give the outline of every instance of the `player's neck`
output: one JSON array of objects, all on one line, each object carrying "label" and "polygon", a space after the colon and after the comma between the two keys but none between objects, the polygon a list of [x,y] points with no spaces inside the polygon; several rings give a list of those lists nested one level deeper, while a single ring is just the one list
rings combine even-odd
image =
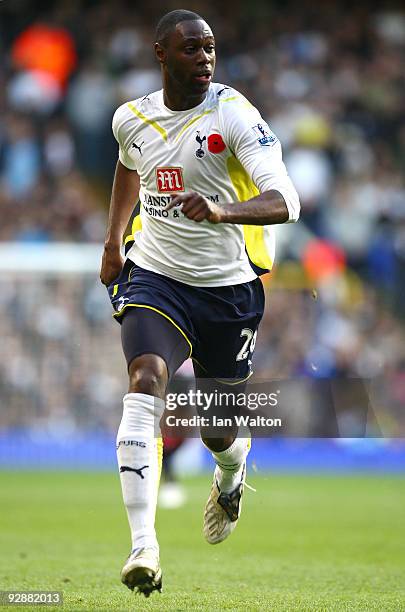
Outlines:
[{"label": "player's neck", "polygon": [[165,106],[171,110],[176,111],[182,111],[194,108],[203,102],[206,98],[207,92],[205,92],[196,96],[195,94],[187,96],[171,83],[165,81],[163,88],[163,98]]}]

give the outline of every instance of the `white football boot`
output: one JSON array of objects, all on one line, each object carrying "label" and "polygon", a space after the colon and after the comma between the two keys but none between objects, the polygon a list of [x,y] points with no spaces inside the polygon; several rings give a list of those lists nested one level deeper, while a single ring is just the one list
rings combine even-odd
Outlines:
[{"label": "white football boot", "polygon": [[240,484],[230,493],[221,492],[218,483],[218,471],[220,468],[216,466],[210,495],[205,507],[203,533],[208,543],[213,544],[219,543],[226,539],[232,532],[236,526],[241,513],[242,500],[243,490],[245,485],[246,463],[244,463]]},{"label": "white football boot", "polygon": [[130,589],[149,597],[153,590],[158,590],[160,593],[162,589],[162,572],[160,567],[158,551],[154,548],[135,549],[129,556],[121,572],[121,581]]}]

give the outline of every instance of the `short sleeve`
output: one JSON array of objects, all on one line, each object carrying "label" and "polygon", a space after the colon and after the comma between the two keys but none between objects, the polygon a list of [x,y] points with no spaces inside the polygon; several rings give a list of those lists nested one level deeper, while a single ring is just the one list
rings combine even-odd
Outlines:
[{"label": "short sleeve", "polygon": [[129,156],[127,146],[128,148],[128,138],[126,137],[129,119],[130,117],[129,110],[126,104],[124,104],[115,111],[112,122],[112,129],[114,136],[118,143],[119,147],[119,160],[124,166],[131,170],[137,170],[134,160]]},{"label": "short sleeve", "polygon": [[284,197],[289,214],[288,222],[294,222],[298,220],[300,211],[299,197],[288,174],[282,158],[282,148],[277,136],[273,133],[256,108],[251,105],[246,99],[241,96],[236,101],[223,104],[222,120],[225,139],[230,149],[242,165],[258,189],[260,193],[270,190],[277,190]]}]

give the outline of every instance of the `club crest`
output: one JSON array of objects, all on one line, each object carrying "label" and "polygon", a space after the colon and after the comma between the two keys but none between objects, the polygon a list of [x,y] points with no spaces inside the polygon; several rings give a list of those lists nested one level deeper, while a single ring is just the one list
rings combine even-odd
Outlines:
[{"label": "club crest", "polygon": [[204,157],[205,153],[204,149],[203,148],[203,144],[206,140],[206,136],[201,137],[199,131],[197,131],[196,140],[199,145],[199,147],[196,151],[195,153],[196,157],[200,159]]}]

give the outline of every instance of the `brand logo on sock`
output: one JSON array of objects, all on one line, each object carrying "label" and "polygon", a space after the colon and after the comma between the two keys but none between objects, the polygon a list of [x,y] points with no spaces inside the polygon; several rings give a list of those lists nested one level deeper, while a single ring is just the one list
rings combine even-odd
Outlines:
[{"label": "brand logo on sock", "polygon": [[128,466],[122,466],[120,467],[120,471],[121,473],[127,471],[135,472],[137,474],[142,478],[140,479],[144,479],[145,477],[141,471],[149,467],[150,466],[146,465],[140,468],[132,468]]},{"label": "brand logo on sock", "polygon": [[141,441],[131,440],[124,440],[119,442],[116,448],[118,449],[120,445],[125,446],[137,446],[142,448],[146,448],[146,443]]}]

